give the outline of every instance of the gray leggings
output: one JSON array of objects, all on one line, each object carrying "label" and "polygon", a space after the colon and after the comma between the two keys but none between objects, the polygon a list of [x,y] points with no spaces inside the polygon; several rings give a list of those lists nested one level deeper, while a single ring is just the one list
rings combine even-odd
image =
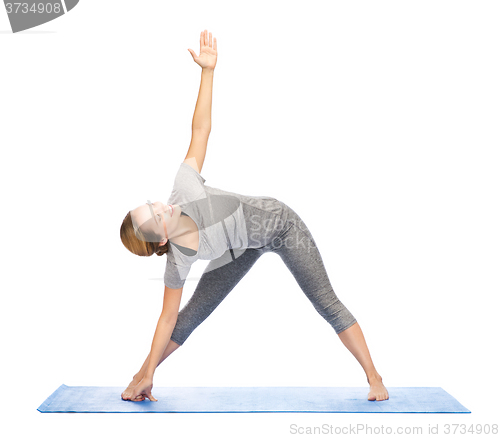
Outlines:
[{"label": "gray leggings", "polygon": [[281,203],[284,209],[286,220],[282,229],[277,232],[268,244],[259,248],[247,248],[240,256],[228,263],[215,269],[208,264],[191,298],[178,314],[177,321],[170,339],[181,346],[190,335],[215,309],[251,268],[262,254],[270,251],[278,254],[291,272],[304,293],[318,312],[334,329],[337,334],[345,330],[356,323],[356,319],[337,297],[330,282],[319,251],[309,230],[299,216],[286,204]]}]

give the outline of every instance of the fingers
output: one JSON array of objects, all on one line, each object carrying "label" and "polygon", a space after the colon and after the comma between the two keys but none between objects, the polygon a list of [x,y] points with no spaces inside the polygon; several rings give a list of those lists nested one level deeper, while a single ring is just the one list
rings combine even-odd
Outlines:
[{"label": "fingers", "polygon": [[208,43],[207,30],[201,32],[200,47],[200,51],[201,49],[201,48],[208,45]]},{"label": "fingers", "polygon": [[203,46],[207,46],[214,49],[215,50],[217,50],[217,42],[215,36],[212,40],[212,35],[211,31],[209,34],[208,30],[205,30],[201,32],[200,37],[200,53]]},{"label": "fingers", "polygon": [[151,401],[158,401],[157,399],[150,394],[145,396],[142,394],[140,395],[139,395],[134,398],[129,396],[130,397],[123,397],[122,395],[122,399],[126,401],[127,400],[133,401],[136,402],[144,401],[146,397]]},{"label": "fingers", "polygon": [[151,392],[147,393],[146,395],[150,401],[156,401],[154,402],[159,401],[153,396],[152,396]]},{"label": "fingers", "polygon": [[[128,394],[122,394],[122,397],[124,400],[137,401],[143,401],[145,397],[144,398],[144,394],[140,394],[134,395],[135,391],[131,392],[133,393]],[[125,395],[125,397],[123,397],[123,395]]]},{"label": "fingers", "polygon": [[134,398],[129,396],[130,397],[122,397],[122,400],[128,401],[126,400],[135,401],[143,401],[144,399],[144,397],[140,396],[138,396]]},{"label": "fingers", "polygon": [[146,397],[151,401],[158,401],[153,395],[152,397],[151,391],[147,392],[142,391],[144,392],[141,393],[136,395],[133,394],[135,393],[129,394],[122,393],[122,399],[124,400],[128,400],[136,402],[144,401]]}]

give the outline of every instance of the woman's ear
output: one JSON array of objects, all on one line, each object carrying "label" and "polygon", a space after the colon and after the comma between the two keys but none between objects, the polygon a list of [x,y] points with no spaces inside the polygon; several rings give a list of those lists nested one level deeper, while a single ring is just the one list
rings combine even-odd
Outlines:
[{"label": "woman's ear", "polygon": [[162,246],[166,244],[168,240],[167,238],[163,238],[159,243],[159,246]]}]

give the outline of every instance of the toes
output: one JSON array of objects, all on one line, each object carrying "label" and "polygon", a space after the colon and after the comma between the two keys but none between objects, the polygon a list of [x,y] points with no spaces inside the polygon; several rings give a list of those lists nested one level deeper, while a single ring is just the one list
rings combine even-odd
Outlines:
[{"label": "toes", "polygon": [[389,396],[388,392],[376,393],[370,391],[367,398],[370,401],[379,401],[388,400],[389,398]]}]

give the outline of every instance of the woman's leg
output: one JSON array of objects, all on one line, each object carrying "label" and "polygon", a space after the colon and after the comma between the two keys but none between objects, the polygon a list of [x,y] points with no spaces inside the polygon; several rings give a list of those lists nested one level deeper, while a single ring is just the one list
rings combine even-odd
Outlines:
[{"label": "woman's leg", "polygon": [[233,289],[251,268],[264,252],[261,248],[248,248],[237,258],[227,263],[221,265],[220,259],[212,260],[207,266],[193,294],[188,302],[178,314],[177,321],[171,336],[171,340],[181,346],[190,335],[215,309]]},{"label": "woman's leg", "polygon": [[389,398],[388,392],[382,382],[382,378],[376,370],[373,363],[363,334],[358,322],[352,325],[352,326],[338,334],[339,337],[343,343],[359,362],[366,373],[367,380],[370,386],[370,391],[368,395],[368,400],[384,400]]},{"label": "woman's leg", "polygon": [[[212,260],[207,266],[193,294],[188,302],[180,311],[170,339],[160,360],[157,367],[173,352],[182,345],[190,335],[215,309],[250,269],[263,253],[262,249],[248,248],[234,260],[221,266],[221,259]],[[144,377],[149,361],[149,353],[140,370],[135,376],[127,389],[132,388]]]},{"label": "woman's leg", "polygon": [[369,400],[384,400],[388,398],[388,392],[382,383],[382,379],[375,368],[370,355],[361,329],[357,321],[336,295],[331,284],[320,253],[310,232],[302,220],[292,209],[288,206],[288,225],[280,235],[272,241],[273,251],[278,253],[310,301],[318,312],[333,328],[343,343],[359,362],[366,374],[370,387]]}]

